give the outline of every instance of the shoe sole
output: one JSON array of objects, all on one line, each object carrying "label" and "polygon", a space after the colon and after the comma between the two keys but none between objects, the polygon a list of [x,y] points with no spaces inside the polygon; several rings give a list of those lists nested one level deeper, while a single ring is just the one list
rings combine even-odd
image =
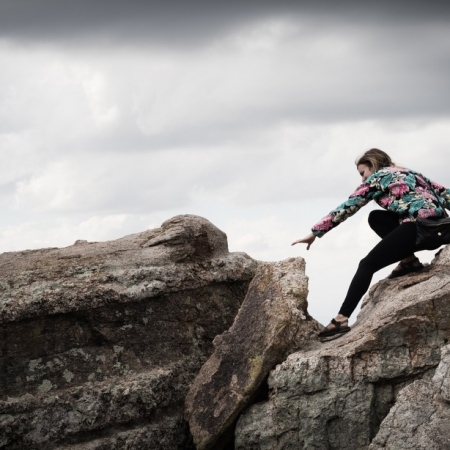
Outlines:
[{"label": "shoe sole", "polygon": [[340,331],[330,335],[324,336],[319,336],[318,338],[321,342],[325,342],[333,340],[343,336],[344,335],[350,331],[351,331],[350,327],[349,329],[343,330]]}]

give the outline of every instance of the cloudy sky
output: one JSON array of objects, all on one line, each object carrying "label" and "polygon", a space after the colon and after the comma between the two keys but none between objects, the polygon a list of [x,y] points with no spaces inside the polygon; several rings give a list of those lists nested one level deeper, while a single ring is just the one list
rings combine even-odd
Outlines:
[{"label": "cloudy sky", "polygon": [[[197,1],[120,1],[0,0],[0,207],[0,252],[70,245],[78,239],[104,241],[158,226],[176,214],[196,214],[205,217],[228,234],[230,251],[243,251],[257,259],[273,261],[299,255],[306,259],[310,286],[310,313],[324,324],[338,311],[357,264],[378,240],[366,223],[370,205],[314,244],[310,251],[290,243],[308,233],[311,226],[349,196],[360,180],[353,161],[371,146],[381,148],[402,164],[450,187],[450,8],[445,1],[410,2],[365,2],[229,0],[225,2]],[[392,266],[379,273],[374,281],[389,274]],[[434,255],[423,251],[423,260],[430,261]]]}]

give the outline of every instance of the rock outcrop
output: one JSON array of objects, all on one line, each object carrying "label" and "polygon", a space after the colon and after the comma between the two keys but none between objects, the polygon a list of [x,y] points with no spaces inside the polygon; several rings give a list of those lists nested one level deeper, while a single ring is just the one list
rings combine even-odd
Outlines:
[{"label": "rock outcrop", "polygon": [[[159,228],[105,243],[76,242],[72,247],[0,254],[0,448],[11,449],[133,450],[137,449],[180,450],[233,449],[227,438],[234,435],[234,450],[320,449],[389,450],[415,449],[442,450],[450,448],[450,246],[444,248],[425,270],[396,279],[381,281],[371,288],[352,331],[337,340],[322,344],[314,337],[320,325],[307,313],[307,281],[302,258],[275,263],[259,263],[243,253],[228,253],[226,235],[205,219],[186,215],[168,220]],[[195,445],[183,415],[189,420]],[[261,386],[268,389],[261,397]]]},{"label": "rock outcrop", "polygon": [[304,259],[292,259],[277,263],[266,263],[260,266],[249,288],[247,295],[231,328],[214,340],[215,351],[202,368],[191,387],[186,400],[186,414],[197,450],[218,449],[227,445],[228,435],[232,438],[233,425],[240,412],[250,404],[268,375],[269,371],[284,360],[288,354],[301,347],[319,331],[320,325],[307,314],[307,280]]},{"label": "rock outcrop", "polygon": [[100,243],[80,241],[68,248],[5,253],[0,256],[0,447],[7,449],[51,449],[55,448],[92,449],[192,449],[188,428],[183,418],[183,403],[190,384],[206,359],[212,354],[212,339],[230,327],[246,294],[248,286],[259,264],[243,253],[228,253],[226,235],[206,220],[195,216],[178,216],[162,224],[161,228],[129,236],[115,241]]},{"label": "rock outcrop", "polygon": [[442,450],[449,448],[449,424],[450,412],[449,395],[448,350],[444,350],[450,336],[450,246],[444,249],[424,271],[393,280],[384,280],[376,284],[365,298],[362,309],[351,332],[337,340],[322,344],[315,342],[306,350],[293,353],[269,375],[269,400],[252,405],[240,418],[236,428],[235,448],[240,450],[257,449],[375,449],[431,448]]}]

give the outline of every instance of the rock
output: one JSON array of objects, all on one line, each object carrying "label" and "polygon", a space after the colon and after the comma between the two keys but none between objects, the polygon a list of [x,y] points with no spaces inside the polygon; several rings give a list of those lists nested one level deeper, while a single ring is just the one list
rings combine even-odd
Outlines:
[{"label": "rock", "polygon": [[0,322],[2,337],[0,344],[0,447],[11,449],[50,449],[72,446],[78,449],[184,449],[192,448],[188,428],[183,418],[183,405],[188,388],[201,366],[212,353],[213,338],[230,327],[244,298],[259,263],[242,253],[229,253],[225,234],[201,217],[185,215],[164,222],[161,228],[102,243],[79,241],[69,247],[0,254]]},{"label": "rock", "polygon": [[368,448],[374,450],[388,449],[393,450],[444,450],[450,448],[450,408],[441,401],[432,383],[424,380],[419,380],[409,385],[399,392],[396,402],[383,422],[377,435]]},{"label": "rock", "polygon": [[193,218],[194,216],[177,216],[163,223],[161,228],[161,232],[150,238],[143,246],[148,247],[163,246],[167,258],[173,262],[202,260],[206,258],[216,258],[224,255],[228,253],[228,245],[225,233],[213,226],[208,221],[195,219],[189,221],[189,226],[186,226],[187,217]]},{"label": "rock", "polygon": [[399,392],[396,402],[382,423],[379,431],[369,447],[370,450],[379,450],[383,449],[398,450],[420,449],[427,450],[444,450],[450,448],[450,408],[448,394],[448,387],[450,376],[450,346],[445,346],[441,353],[441,360],[432,381],[419,380],[414,382]]},{"label": "rock", "polygon": [[307,280],[304,259],[292,259],[277,263],[267,263],[260,266],[250,286],[243,304],[231,328],[214,340],[214,353],[202,368],[192,385],[186,399],[185,416],[189,423],[197,450],[216,449],[223,448],[234,423],[240,412],[249,405],[271,369],[284,360],[288,353],[303,346],[321,327],[307,314]]},{"label": "rock", "polygon": [[[392,420],[397,422],[397,431],[405,433],[393,442],[407,441],[405,435],[410,435],[409,446],[388,448],[420,448],[413,445],[414,429],[408,428],[409,418],[407,405],[414,405],[420,440],[425,442],[429,433],[422,421],[434,411],[436,418],[435,430],[441,430],[444,441],[434,441],[437,448],[444,449],[450,446],[439,447],[448,438],[447,429],[438,428],[448,420],[448,406],[435,394],[431,395],[431,380],[441,359],[441,349],[450,338],[450,268],[449,247],[446,247],[425,271],[392,280],[383,280],[373,286],[364,300],[362,309],[350,333],[336,340],[323,344],[316,342],[304,350],[292,354],[269,375],[269,400],[255,404],[240,416],[236,429],[235,449],[245,450],[252,449],[367,449],[373,440],[373,448],[381,448],[389,439],[377,435],[388,427],[383,421],[398,400],[397,410],[392,409]],[[448,399],[448,376],[441,376],[441,398]],[[427,398],[431,405],[421,408]],[[374,437],[383,445],[376,447]]]},{"label": "rock", "polygon": [[434,385],[436,386],[442,399],[450,403],[450,346],[446,346],[441,349],[441,360],[433,378]]}]

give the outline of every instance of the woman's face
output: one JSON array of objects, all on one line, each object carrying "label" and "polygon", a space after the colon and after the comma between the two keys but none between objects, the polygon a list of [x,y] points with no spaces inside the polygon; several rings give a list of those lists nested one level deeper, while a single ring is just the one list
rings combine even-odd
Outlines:
[{"label": "woman's face", "polygon": [[359,164],[357,167],[357,169],[362,178],[362,182],[364,183],[368,177],[374,173],[373,169],[368,166],[369,165],[363,164]]}]

